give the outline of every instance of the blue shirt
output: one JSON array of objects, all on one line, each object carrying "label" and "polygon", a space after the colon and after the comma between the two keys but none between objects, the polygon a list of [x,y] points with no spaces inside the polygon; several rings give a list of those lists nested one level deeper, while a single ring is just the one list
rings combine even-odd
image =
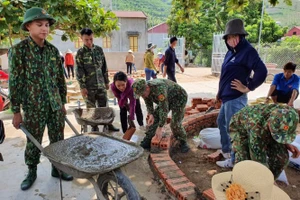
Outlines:
[{"label": "blue shirt", "polygon": [[175,49],[174,49],[170,46],[165,52],[165,59],[164,63],[167,67],[167,72],[170,72],[175,73],[175,63],[178,63],[178,60],[176,56]]},{"label": "blue shirt", "polygon": [[281,91],[284,94],[286,94],[294,90],[294,89],[298,91],[299,89],[299,77],[295,74],[293,74],[289,80],[286,80],[284,76],[284,73],[280,73],[275,75],[273,80],[272,85],[275,85],[277,90]]},{"label": "blue shirt", "polygon": [[[260,58],[257,52],[245,38],[241,38],[239,44],[233,49],[227,45],[229,50],[226,55],[223,62],[221,72],[220,80],[219,85],[218,98],[222,100],[223,103],[238,98],[244,94],[236,90],[231,88],[231,82],[235,79],[239,80],[242,84],[246,86],[252,91],[262,84],[265,80],[267,75],[267,70],[265,65]],[[249,78],[252,70],[255,72],[253,78]]]}]

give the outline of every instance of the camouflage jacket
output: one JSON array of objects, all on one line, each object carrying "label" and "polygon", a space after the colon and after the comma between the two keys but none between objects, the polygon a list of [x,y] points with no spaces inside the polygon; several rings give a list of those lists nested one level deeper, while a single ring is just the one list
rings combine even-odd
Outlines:
[{"label": "camouflage jacket", "polygon": [[186,91],[179,85],[176,83],[167,79],[154,79],[149,81],[148,80],[147,84],[150,88],[150,93],[148,97],[144,98],[148,113],[153,115],[154,111],[154,107],[153,103],[157,104],[159,106],[155,109],[159,109],[157,111],[159,115],[159,127],[163,127],[166,121],[169,111],[174,109],[175,108],[179,108],[183,107],[184,108],[186,103],[187,95]]},{"label": "camouflage jacket", "polygon": [[46,40],[43,48],[40,47],[29,37],[11,48],[8,55],[10,75],[9,78],[9,90],[10,94],[11,108],[14,113],[19,113],[21,104],[25,111],[30,111],[34,109],[42,109],[45,104],[50,104],[53,111],[61,109],[66,102],[66,94],[67,92],[61,60],[58,49],[48,42]]},{"label": "camouflage jacket", "polygon": [[[280,143],[291,143],[296,136],[296,129],[299,119],[284,119],[282,113],[281,115],[280,109],[285,109],[289,112],[294,112],[295,109],[291,107],[286,105],[274,104],[260,104],[252,106],[247,106],[238,112],[231,118],[230,127],[230,132],[232,135],[234,145],[239,145],[247,143],[250,139],[251,143],[258,144],[262,143],[266,145],[276,141]],[[283,130],[279,127],[284,125],[286,125],[290,130],[289,132],[285,133],[282,131],[271,133],[269,126],[278,126],[278,130]],[[270,120],[272,120],[272,124],[270,125],[269,124]],[[280,136],[280,137],[273,136],[274,134]],[[234,141],[239,141],[238,144]]]},{"label": "camouflage jacket", "polygon": [[81,89],[85,88],[89,90],[90,89],[104,89],[106,84],[109,84],[108,71],[104,53],[103,52],[102,48],[96,45],[94,45],[92,49],[88,48],[89,47],[84,46],[78,50],[76,57],[77,73],[77,78],[79,82],[80,86]]}]

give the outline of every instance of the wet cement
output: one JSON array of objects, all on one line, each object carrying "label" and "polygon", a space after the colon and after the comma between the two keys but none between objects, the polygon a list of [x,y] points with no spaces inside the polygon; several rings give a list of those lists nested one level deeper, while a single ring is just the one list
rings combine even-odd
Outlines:
[{"label": "wet cement", "polygon": [[110,169],[114,169],[136,159],[141,153],[141,149],[133,145],[114,139],[110,137],[89,135],[90,136],[81,136],[70,138],[66,140],[58,142],[46,148],[45,147],[46,154],[72,166],[80,171],[83,171],[89,173],[97,173],[109,170]]}]

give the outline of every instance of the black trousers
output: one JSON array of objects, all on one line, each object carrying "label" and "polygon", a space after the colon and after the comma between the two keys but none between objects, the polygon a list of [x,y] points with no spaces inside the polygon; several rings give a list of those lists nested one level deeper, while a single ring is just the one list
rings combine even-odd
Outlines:
[{"label": "black trousers", "polygon": [[[293,91],[291,91],[285,94],[282,91],[275,89],[273,93],[272,92],[271,97],[276,97],[277,95],[277,102],[280,103],[288,103],[290,100],[292,96]],[[297,95],[295,99],[297,99],[299,94],[298,92]]]},{"label": "black trousers", "polygon": [[175,75],[176,72],[175,71],[173,72],[167,71],[167,73],[168,79],[176,83],[177,83],[177,81]]},{"label": "black trousers", "polygon": [[127,74],[132,74],[132,67],[133,63],[129,62],[126,62],[127,68]]},{"label": "black trousers", "polygon": [[74,77],[74,66],[71,65],[67,65],[68,76],[70,79],[70,70],[72,74],[73,79]]},{"label": "black trousers", "polygon": [[[124,134],[128,128],[128,112],[125,106],[122,109],[120,106],[120,115],[122,130]],[[140,102],[138,98],[136,101],[136,106],[135,111],[137,122],[138,122],[139,126],[143,126],[143,115]]]}]

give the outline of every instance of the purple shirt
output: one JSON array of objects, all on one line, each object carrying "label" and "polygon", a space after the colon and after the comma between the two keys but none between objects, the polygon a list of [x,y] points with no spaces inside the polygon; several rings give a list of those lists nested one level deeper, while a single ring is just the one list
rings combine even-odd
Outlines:
[{"label": "purple shirt", "polygon": [[111,89],[115,96],[118,100],[118,103],[121,108],[123,108],[126,104],[128,99],[130,100],[130,104],[129,105],[130,109],[129,114],[130,112],[130,120],[134,120],[135,110],[136,103],[136,99],[134,97],[133,88],[132,90],[132,85],[134,81],[134,80],[130,78],[129,77],[126,86],[126,88],[124,92],[122,92],[116,88],[115,84],[113,82],[111,85]]}]

